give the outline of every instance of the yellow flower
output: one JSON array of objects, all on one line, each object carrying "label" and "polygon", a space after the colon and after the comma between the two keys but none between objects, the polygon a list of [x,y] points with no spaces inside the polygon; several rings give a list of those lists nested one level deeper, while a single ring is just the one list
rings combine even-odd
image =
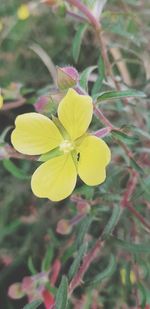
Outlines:
[{"label": "yellow flower", "polygon": [[23,4],[18,8],[17,13],[18,19],[22,20],[26,20],[28,17],[29,19],[30,13],[28,6],[25,4]]},{"label": "yellow flower", "polygon": [[4,96],[0,95],[0,110],[3,106],[3,97]]},{"label": "yellow flower", "polygon": [[67,93],[60,103],[58,109],[58,118],[53,118],[53,121],[41,114],[35,113],[30,113],[19,115],[16,119],[16,127],[12,134],[11,139],[13,145],[16,150],[24,154],[31,155],[38,155],[42,153],[41,160],[45,161],[34,173],[32,177],[31,184],[32,189],[35,195],[41,198],[48,198],[54,201],[59,201],[69,196],[72,192],[76,184],[78,174],[85,183],[90,186],[97,185],[105,181],[106,176],[105,169],[110,160],[110,151],[107,145],[103,140],[91,135],[86,132],[92,119],[93,109],[92,98],[85,95],[79,95],[74,89],[69,89]]}]

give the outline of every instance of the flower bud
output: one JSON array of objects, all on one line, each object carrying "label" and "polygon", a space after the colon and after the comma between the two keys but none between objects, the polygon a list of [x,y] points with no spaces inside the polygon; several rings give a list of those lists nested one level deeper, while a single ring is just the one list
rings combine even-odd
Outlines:
[{"label": "flower bud", "polygon": [[68,235],[72,230],[72,226],[70,224],[69,220],[61,219],[63,220],[61,220],[58,222],[56,230],[57,232],[58,233],[62,235]]},{"label": "flower bud", "polygon": [[57,79],[58,87],[63,90],[66,89],[68,89],[75,86],[78,82],[79,80],[79,75],[77,71],[74,67],[66,66],[68,67],[62,67],[64,68],[57,67]]},{"label": "flower bud", "polygon": [[11,285],[8,290],[8,296],[13,299],[18,299],[22,298],[25,294],[22,290],[22,288],[21,283],[15,283]]},{"label": "flower bud", "polygon": [[77,203],[77,207],[78,213],[82,214],[85,215],[83,214],[88,214],[90,212],[91,208],[91,207],[88,202],[84,201],[83,202],[79,202]]}]

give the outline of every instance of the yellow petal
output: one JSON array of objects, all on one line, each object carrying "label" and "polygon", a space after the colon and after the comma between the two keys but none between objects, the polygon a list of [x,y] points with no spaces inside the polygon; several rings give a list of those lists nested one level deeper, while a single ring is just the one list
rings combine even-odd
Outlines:
[{"label": "yellow petal", "polygon": [[16,127],[11,136],[11,141],[15,149],[20,152],[24,154],[32,155],[36,155],[45,153],[53,149],[59,145],[62,140],[62,137],[59,131],[55,125],[50,119],[43,115],[36,113],[28,113],[20,115],[16,118],[16,119],[15,123]]},{"label": "yellow petal", "polygon": [[93,109],[92,98],[89,96],[83,95],[79,95],[75,90],[71,89],[69,89],[66,95],[62,100],[59,105],[58,110],[58,115],[59,119],[69,134],[72,140],[74,140],[79,137],[86,132],[91,121],[92,117]]},{"label": "yellow petal", "polygon": [[27,20],[25,19],[29,18],[30,14],[29,7],[25,4],[23,4],[18,8],[17,13],[18,19],[23,20]]},{"label": "yellow petal", "polygon": [[39,197],[44,198],[48,198],[53,201],[59,201],[66,198],[67,197],[71,194],[74,188],[76,183],[77,173],[74,163],[70,154],[66,154],[61,156],[53,158],[54,159],[49,160],[41,165],[34,173],[32,177],[31,186],[34,194]]},{"label": "yellow petal", "polygon": [[3,98],[1,94],[0,97],[0,110],[3,106]]},{"label": "yellow petal", "polygon": [[110,159],[110,151],[107,145],[104,141],[100,139],[95,136],[87,136],[82,142],[80,146],[77,149],[78,153],[80,154],[78,164],[78,173],[80,177],[88,186],[97,185],[105,181],[106,175],[105,168],[108,163],[109,163]]}]

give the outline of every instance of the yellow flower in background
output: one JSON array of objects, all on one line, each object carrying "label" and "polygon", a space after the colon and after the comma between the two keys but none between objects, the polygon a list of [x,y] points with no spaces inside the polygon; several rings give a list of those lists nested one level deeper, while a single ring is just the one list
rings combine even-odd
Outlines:
[{"label": "yellow flower in background", "polygon": [[0,19],[0,33],[3,29],[3,23]]},{"label": "yellow flower in background", "polygon": [[[123,285],[126,285],[127,277],[127,270],[124,268],[123,267],[120,271],[121,280]],[[131,270],[129,274],[129,277],[131,284],[135,284],[136,282],[136,278],[135,273]]]},{"label": "yellow flower in background", "polygon": [[77,179],[77,173],[87,185],[92,186],[100,184],[105,181],[106,175],[105,169],[110,160],[110,151],[106,143],[102,140],[86,132],[92,119],[93,109],[92,98],[85,95],[79,95],[74,89],[69,89],[67,93],[60,103],[58,109],[58,117],[53,121],[41,114],[35,113],[29,113],[18,116],[15,123],[16,127],[12,134],[11,139],[13,145],[16,150],[24,154],[31,155],[42,155],[41,160],[45,161],[34,173],[32,177],[31,184],[32,189],[35,195],[41,198],[48,198],[53,201],[59,201],[67,197],[71,194],[75,187]]},{"label": "yellow flower in background", "polygon": [[3,106],[3,97],[4,96],[0,95],[0,110]]},{"label": "yellow flower in background", "polygon": [[18,8],[17,13],[17,15],[19,20],[26,20],[28,17],[29,19],[30,13],[28,5],[24,4],[23,4]]}]

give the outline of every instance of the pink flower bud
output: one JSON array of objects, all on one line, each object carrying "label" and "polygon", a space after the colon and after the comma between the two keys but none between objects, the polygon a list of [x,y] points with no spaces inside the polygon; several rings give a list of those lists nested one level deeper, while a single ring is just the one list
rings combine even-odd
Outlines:
[{"label": "pink flower bud", "polygon": [[56,232],[57,230],[57,233],[64,235],[65,235],[69,234],[72,230],[72,228],[70,224],[69,220],[68,220],[63,219],[59,221],[57,225]]},{"label": "pink flower bud", "polygon": [[23,290],[22,292],[22,288],[21,283],[15,283],[11,285],[8,290],[8,296],[13,299],[18,299],[22,298],[25,294]]},{"label": "pink flower bud", "polygon": [[66,66],[68,67],[62,67],[64,68],[57,67],[57,79],[58,87],[63,90],[66,89],[68,89],[75,86],[78,82],[79,80],[79,75],[77,71],[74,67]]}]

